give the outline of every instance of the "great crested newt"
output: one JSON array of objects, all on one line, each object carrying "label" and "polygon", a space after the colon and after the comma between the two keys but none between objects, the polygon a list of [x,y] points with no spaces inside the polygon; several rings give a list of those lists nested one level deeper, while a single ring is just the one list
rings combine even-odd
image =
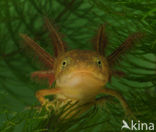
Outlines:
[{"label": "great crested newt", "polygon": [[[23,37],[24,42],[29,48],[33,50],[40,59],[46,66],[49,69],[46,71],[38,71],[33,73],[31,77],[48,78],[50,87],[54,81],[56,82],[54,88],[43,89],[36,92],[36,96],[39,101],[42,105],[46,105],[50,103],[54,106],[54,102],[58,101],[62,102],[66,102],[69,100],[74,101],[78,101],[78,104],[82,104],[81,105],[92,102],[99,102],[96,100],[96,96],[101,93],[113,96],[117,98],[120,102],[122,106],[125,111],[125,113],[129,113],[130,110],[126,101],[122,95],[119,91],[112,89],[104,87],[109,81],[112,75],[119,75],[123,73],[114,71],[113,72],[113,67],[122,54],[126,52],[134,43],[136,40],[142,36],[140,33],[135,33],[132,35],[130,35],[116,50],[106,57],[105,52],[107,44],[107,37],[105,31],[105,25],[101,25],[98,30],[97,34],[94,39],[94,51],[88,50],[69,50],[68,52],[64,43],[59,34],[47,18],[46,20],[46,24],[54,49],[55,56],[53,57],[42,48],[33,40],[28,36],[24,34],[21,34],[22,39]],[[54,101],[50,101],[44,97],[48,95],[55,95]]]}]

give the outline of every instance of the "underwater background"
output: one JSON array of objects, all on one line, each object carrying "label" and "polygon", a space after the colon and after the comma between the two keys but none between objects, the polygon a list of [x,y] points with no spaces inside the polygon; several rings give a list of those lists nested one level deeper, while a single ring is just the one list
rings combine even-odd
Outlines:
[{"label": "underwater background", "polygon": [[92,39],[95,35],[98,28],[101,24],[106,24],[106,31],[109,42],[107,49],[107,56],[115,49],[131,34],[137,32],[145,33],[144,37],[140,40],[132,50],[124,55],[120,61],[120,65],[114,67],[125,72],[125,76],[121,78],[117,77],[113,77],[110,83],[106,84],[108,88],[119,90],[126,99],[132,111],[136,118],[136,122],[139,121],[147,123],[154,122],[156,128],[156,45],[156,0],[70,0],[0,0],[0,132],[84,132],[88,132],[121,131],[122,121],[123,120],[130,122],[124,114],[123,109],[117,99],[113,98],[114,104],[108,102],[105,107],[97,106],[96,108],[92,108],[89,113],[85,116],[76,120],[59,121],[54,111],[47,117],[44,116],[46,112],[37,113],[35,109],[31,109],[31,106],[35,106],[40,105],[35,96],[36,90],[47,88],[48,86],[41,83],[37,83],[31,80],[30,75],[33,71],[44,70],[44,69],[33,56],[34,55],[25,50],[25,48],[19,33],[24,33],[28,35],[41,45],[45,50],[52,54],[53,52],[44,22],[44,16],[48,17],[54,25],[58,27],[58,31],[62,34],[63,40],[67,43],[68,49],[88,49],[92,50]]}]

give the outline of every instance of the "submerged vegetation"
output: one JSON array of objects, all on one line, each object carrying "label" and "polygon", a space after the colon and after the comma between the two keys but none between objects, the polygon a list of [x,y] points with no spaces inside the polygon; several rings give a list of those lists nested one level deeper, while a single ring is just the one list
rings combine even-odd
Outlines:
[{"label": "submerged vegetation", "polygon": [[[142,40],[128,53],[119,61],[121,61],[120,65],[115,67],[118,70],[122,69],[125,74],[123,78],[113,77],[107,87],[121,91],[121,92],[126,99],[131,109],[137,120],[147,123],[151,122],[156,124],[156,102],[156,48],[156,30],[156,4],[155,0],[148,1],[144,0],[85,0],[26,0],[0,0],[0,6],[1,10],[0,15],[0,131],[5,132],[28,132],[34,131],[38,132],[43,131],[62,132],[66,131],[68,132],[77,131],[88,132],[114,131],[121,130],[122,119],[129,121],[128,117],[124,116],[122,107],[116,98],[112,98],[112,103],[109,102],[104,105],[93,107],[83,115],[77,119],[73,118],[66,120],[59,120],[59,116],[64,112],[64,107],[57,116],[53,110],[50,114],[44,109],[40,113],[34,108],[40,104],[35,97],[35,92],[48,86],[41,84],[34,83],[30,78],[31,72],[38,70],[44,69],[36,60],[31,54],[23,52],[25,49],[19,35],[21,33],[25,33],[33,38],[45,49],[50,53],[53,54],[48,35],[44,23],[44,16],[48,17],[63,35],[63,39],[68,43],[68,49],[92,49],[92,40],[90,40],[95,34],[99,25],[104,24],[106,25],[106,30],[109,42],[108,49],[105,53],[108,55],[121,44],[128,35],[137,32],[141,32],[145,34]],[[105,95],[98,95],[100,97]]]}]

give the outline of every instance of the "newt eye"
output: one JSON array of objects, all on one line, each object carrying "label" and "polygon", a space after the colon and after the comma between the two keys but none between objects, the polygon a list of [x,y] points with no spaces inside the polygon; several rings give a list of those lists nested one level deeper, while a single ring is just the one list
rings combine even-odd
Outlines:
[{"label": "newt eye", "polygon": [[67,61],[65,59],[62,63],[62,68],[65,68],[67,65]]},{"label": "newt eye", "polygon": [[103,66],[102,65],[101,59],[100,61],[98,58],[96,62],[99,67]]},{"label": "newt eye", "polygon": [[62,64],[64,67],[66,64],[65,60]]},{"label": "newt eye", "polygon": [[61,67],[62,69],[66,67],[69,63],[69,58],[67,58],[63,60],[61,64]]}]

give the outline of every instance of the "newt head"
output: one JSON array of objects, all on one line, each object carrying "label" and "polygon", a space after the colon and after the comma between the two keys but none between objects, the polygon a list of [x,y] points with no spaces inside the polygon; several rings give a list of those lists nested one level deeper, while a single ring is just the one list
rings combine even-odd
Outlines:
[{"label": "newt head", "polygon": [[81,98],[89,98],[89,96],[94,97],[94,95],[98,94],[99,90],[108,82],[109,74],[109,70],[107,62],[107,60],[102,56],[98,53],[94,51],[82,50],[73,50],[66,52],[62,55],[57,57],[57,58],[54,64],[55,77],[56,81],[56,87],[61,89],[62,93],[66,96],[72,98],[80,99]]}]

